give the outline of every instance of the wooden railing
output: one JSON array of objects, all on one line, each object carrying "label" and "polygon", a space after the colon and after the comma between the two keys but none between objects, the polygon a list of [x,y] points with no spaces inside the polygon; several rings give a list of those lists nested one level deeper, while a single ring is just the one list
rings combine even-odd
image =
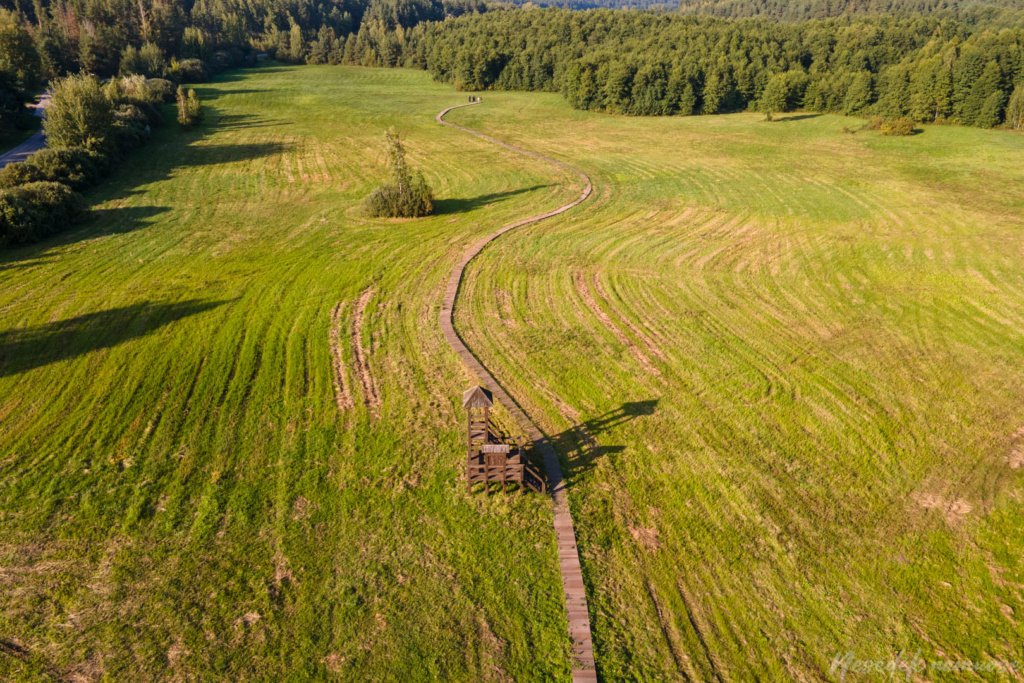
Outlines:
[{"label": "wooden railing", "polygon": [[538,472],[528,465],[521,463],[508,463],[503,465],[471,464],[467,466],[467,482],[471,486],[475,483],[498,483],[504,485],[510,483],[517,483],[536,492],[543,493],[546,487],[543,479]]}]

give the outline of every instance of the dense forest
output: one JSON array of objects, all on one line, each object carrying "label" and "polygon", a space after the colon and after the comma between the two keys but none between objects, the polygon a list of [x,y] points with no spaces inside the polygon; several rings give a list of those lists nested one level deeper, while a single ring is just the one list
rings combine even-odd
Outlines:
[{"label": "dense forest", "polygon": [[400,36],[403,30],[425,21],[436,21],[485,8],[480,0],[0,0],[0,138],[27,121],[22,105],[47,81],[71,73],[85,72],[104,77],[134,73],[151,77],[166,77],[176,81],[196,81],[224,68],[254,63],[260,53],[286,61],[341,62],[346,36],[362,28],[367,35]]},{"label": "dense forest", "polygon": [[[913,119],[919,122],[948,121],[983,127],[1017,124],[1024,101],[1024,11],[1009,9],[1016,0],[686,0],[679,12],[592,10],[485,5],[483,0],[17,0],[0,0],[0,126],[7,131],[24,118],[22,103],[46,81],[69,73],[88,72],[102,77],[131,74],[195,82],[223,68],[255,63],[260,54],[291,62],[420,67],[463,90],[510,89],[562,92],[574,107],[633,115],[680,115],[729,112],[753,108],[782,111],[796,108]],[[737,19],[692,13],[767,15]],[[843,16],[808,20],[817,14]]]},{"label": "dense forest", "polygon": [[983,127],[997,126],[1024,104],[1024,29],[974,25],[939,15],[868,16],[781,23],[765,19],[730,20],[707,17],[604,10],[578,12],[556,9],[522,9],[487,13],[419,25],[403,35],[401,57],[393,59],[394,49],[375,51],[374,36],[355,35],[352,59],[355,63],[411,66],[428,69],[436,78],[466,90],[497,89],[560,91],[577,108],[636,115],[719,113],[762,107],[768,94],[779,111],[803,107],[811,110],[910,118],[919,122],[948,121]]},{"label": "dense forest", "polygon": [[176,0],[0,0],[0,5],[22,18],[38,49],[45,75],[52,76],[83,70],[103,76],[117,74],[126,49],[152,45],[164,60],[196,58],[215,66],[219,62],[238,62],[251,52],[270,52],[283,59],[303,61],[320,35],[332,38],[344,37],[366,23],[391,31],[481,8],[480,0],[199,0],[183,2]]},{"label": "dense forest", "polygon": [[966,20],[1004,22],[1012,19],[1012,13],[1000,11],[1022,9],[1019,0],[680,0],[679,11],[686,14],[701,14],[729,18],[762,17],[785,21],[796,21],[854,15],[946,13]]}]

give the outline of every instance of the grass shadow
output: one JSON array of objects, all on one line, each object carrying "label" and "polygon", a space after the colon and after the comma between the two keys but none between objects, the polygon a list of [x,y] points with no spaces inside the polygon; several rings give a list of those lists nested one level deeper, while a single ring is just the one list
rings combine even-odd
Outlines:
[{"label": "grass shadow", "polygon": [[225,114],[216,109],[210,108],[212,123],[203,126],[209,129],[228,130],[252,129],[288,125],[288,121],[266,118],[251,114]]},{"label": "grass shadow", "polygon": [[212,87],[197,86],[195,89],[203,102],[213,101],[225,96],[264,93],[271,92],[271,90],[255,88],[220,89]]},{"label": "grass shadow", "polygon": [[[96,236],[131,232],[146,226],[152,218],[169,211],[169,207],[146,205],[141,206],[133,206],[97,209],[92,210],[83,225],[89,232],[89,236]],[[92,225],[98,222],[101,226],[98,230]]]},{"label": "grass shadow", "polygon": [[157,303],[145,302],[82,315],[67,319],[22,329],[0,331],[0,377],[18,374],[36,368],[121,344],[126,341],[144,336],[168,324],[222,305],[225,301],[186,300],[181,302]]},{"label": "grass shadow", "polygon": [[491,193],[469,198],[457,198],[435,199],[434,206],[436,214],[448,214],[468,212],[487,205],[497,203],[518,195],[549,187],[551,185],[534,185],[534,186],[501,192]]},{"label": "grass shadow", "polygon": [[[199,144],[213,132],[226,128],[280,125],[258,117],[246,115],[226,115],[218,118],[227,119],[226,125],[220,125],[217,115],[211,116],[212,122],[183,132],[173,121],[173,116],[166,115],[167,123],[156,132],[148,144],[129,153],[124,159],[117,162],[113,172],[83,194],[91,206],[138,195],[141,187],[170,178],[178,168],[234,163],[280,154],[290,147],[290,143],[262,142],[235,144]],[[88,217],[72,229],[29,246],[0,250],[0,272],[17,268],[16,263],[22,261],[35,264],[52,249],[94,237],[130,232],[146,226],[155,215],[169,211],[171,207],[147,206],[128,206],[116,208],[91,209]]]},{"label": "grass shadow", "polygon": [[255,142],[257,143],[227,144],[191,145],[183,149],[181,155],[181,163],[176,165],[192,167],[233,163],[267,157],[285,152],[290,148],[290,144],[275,142]]},{"label": "grass shadow", "polygon": [[781,123],[801,121],[820,117],[821,113],[806,113],[783,117],[775,117],[774,121]]},{"label": "grass shadow", "polygon": [[6,259],[7,253],[0,260],[0,272],[12,270],[24,270],[50,263],[55,259],[51,256],[33,256],[21,259],[17,258],[17,253],[12,250],[15,257],[8,262]]},{"label": "grass shadow", "polygon": [[10,247],[0,251],[0,272],[30,268],[52,262],[54,258],[51,250],[81,241],[98,237],[132,232],[147,226],[154,217],[169,211],[168,207],[145,205],[90,210],[84,219],[66,232],[59,233],[37,243],[20,247]]}]

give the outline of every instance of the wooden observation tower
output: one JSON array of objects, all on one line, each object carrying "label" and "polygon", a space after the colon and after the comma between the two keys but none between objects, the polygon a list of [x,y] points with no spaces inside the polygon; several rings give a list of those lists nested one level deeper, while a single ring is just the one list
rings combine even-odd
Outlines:
[{"label": "wooden observation tower", "polygon": [[508,483],[518,484],[521,492],[528,488],[537,492],[544,492],[545,486],[543,478],[526,462],[522,438],[514,441],[496,430],[490,420],[490,410],[493,405],[493,397],[490,391],[478,385],[464,392],[463,402],[468,414],[466,485],[470,488],[476,483],[484,483],[486,492],[490,492],[492,482],[500,484],[500,489],[505,490]]}]

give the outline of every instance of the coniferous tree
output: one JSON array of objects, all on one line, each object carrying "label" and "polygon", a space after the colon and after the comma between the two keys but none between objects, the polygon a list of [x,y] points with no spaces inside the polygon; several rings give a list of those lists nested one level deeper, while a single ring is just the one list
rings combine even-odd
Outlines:
[{"label": "coniferous tree", "polygon": [[856,114],[865,110],[873,100],[873,87],[871,74],[867,72],[860,72],[855,74],[846,93],[843,103],[843,112],[847,114]]},{"label": "coniferous tree", "polygon": [[1024,129],[1024,81],[1016,85],[1009,99],[1006,111],[1006,124],[1009,128],[1018,130]]},{"label": "coniferous tree", "polygon": [[967,97],[964,101],[961,115],[962,121],[968,124],[987,128],[998,124],[1006,100],[1006,96],[1001,87],[1002,77],[1001,69],[996,61],[990,60],[985,66],[978,80],[974,82]]}]

